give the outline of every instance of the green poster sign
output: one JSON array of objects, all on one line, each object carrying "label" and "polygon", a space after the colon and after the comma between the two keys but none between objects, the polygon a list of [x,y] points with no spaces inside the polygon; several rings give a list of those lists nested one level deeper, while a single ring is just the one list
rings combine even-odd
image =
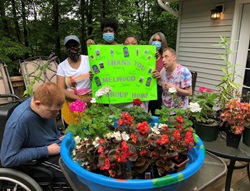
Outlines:
[{"label": "green poster sign", "polygon": [[[153,100],[157,100],[157,80],[151,76],[153,73],[151,72],[155,70],[156,62],[155,54],[156,50],[156,47],[151,45],[92,45],[88,47],[88,52],[90,67],[94,75],[92,81],[92,85],[93,97],[95,97],[95,92],[105,85],[109,86],[113,89],[108,95],[101,98],[101,102],[107,104],[124,103],[131,102],[137,98],[141,99],[142,101]],[[99,98],[97,98],[97,102],[100,102]]]}]

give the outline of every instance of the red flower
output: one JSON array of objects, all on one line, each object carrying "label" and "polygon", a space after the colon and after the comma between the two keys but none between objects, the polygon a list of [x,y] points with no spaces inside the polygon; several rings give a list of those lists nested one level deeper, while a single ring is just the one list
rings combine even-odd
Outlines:
[{"label": "red flower", "polygon": [[122,113],[122,119],[119,119],[117,122],[117,124],[121,126],[127,124],[133,126],[133,121],[134,117],[128,115],[130,114],[127,112],[126,113],[122,112],[121,115]]},{"label": "red flower", "polygon": [[191,130],[191,126],[189,130],[186,134],[186,136],[189,138],[191,138],[193,134]]},{"label": "red flower", "polygon": [[199,90],[201,92],[202,92],[207,88],[203,87],[200,87]]},{"label": "red flower", "polygon": [[107,141],[107,138],[105,136],[104,139],[101,139],[97,141],[99,142],[97,143],[102,144]]},{"label": "red flower", "polygon": [[163,126],[164,130],[167,131],[168,129],[168,127],[167,126]]},{"label": "red flower", "polygon": [[145,154],[147,151],[145,148],[144,150],[140,151],[140,154],[141,156]]},{"label": "red flower", "polygon": [[173,135],[176,140],[180,139],[181,136],[179,130],[174,129],[176,130],[175,131]]},{"label": "red flower", "polygon": [[179,122],[182,123],[183,121],[183,120],[182,116],[179,116],[175,119]]},{"label": "red flower", "polygon": [[152,153],[151,151],[152,155],[154,155],[155,157],[156,153],[157,152],[152,151]]},{"label": "red flower", "polygon": [[106,148],[107,147],[103,147],[101,145],[98,149],[98,153],[103,153]]},{"label": "red flower", "polygon": [[132,132],[131,135],[132,142],[136,143],[136,138],[134,134]]},{"label": "red flower", "polygon": [[140,99],[134,99],[132,103],[134,107],[135,106],[141,106],[142,102]]},{"label": "red flower", "polygon": [[161,135],[161,139],[158,139],[156,140],[158,144],[159,143],[161,145],[162,145],[166,144],[169,140],[167,135],[163,135],[162,137]]},{"label": "red flower", "polygon": [[123,120],[119,119],[117,122],[117,124],[121,126],[123,124]]},{"label": "red flower", "polygon": [[145,134],[149,129],[148,124],[145,120],[145,122],[139,123],[137,125],[137,129],[141,132],[139,133]]},{"label": "red flower", "polygon": [[175,155],[175,160],[179,159],[178,158],[178,154],[176,157]]},{"label": "red flower", "polygon": [[105,163],[103,167],[100,167],[101,170],[103,170],[107,169],[107,171],[110,167],[110,162],[108,158],[106,158],[105,161]]}]

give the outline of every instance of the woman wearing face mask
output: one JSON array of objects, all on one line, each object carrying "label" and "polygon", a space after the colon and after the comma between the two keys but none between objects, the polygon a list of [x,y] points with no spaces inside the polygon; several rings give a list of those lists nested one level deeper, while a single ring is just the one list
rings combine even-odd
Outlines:
[{"label": "woman wearing face mask", "polygon": [[[118,45],[117,41],[116,43],[115,41],[115,37],[117,33],[118,26],[118,22],[113,18],[104,18],[101,23],[101,30],[103,37],[104,42],[103,45]],[[95,43],[92,39],[88,39],[86,43],[87,43],[88,46]]]},{"label": "woman wearing face mask", "polygon": [[[167,42],[167,41],[164,34],[160,32],[158,32],[151,36],[151,37],[149,41],[149,45],[155,45],[156,47],[156,55],[155,53],[156,59],[156,69],[159,73],[161,71],[163,67],[162,56],[162,51],[166,48],[168,47]],[[152,115],[156,115],[155,112],[156,109],[161,109],[162,101],[162,87],[158,85],[157,86],[157,90],[158,98],[157,100],[149,101],[149,111],[151,111]]]},{"label": "woman wearing face mask", "polygon": [[89,74],[90,68],[89,63],[88,56],[81,55],[81,48],[80,41],[77,36],[69,35],[64,40],[65,50],[68,56],[69,57],[59,64],[57,72],[57,81],[58,85],[62,88],[65,94],[66,100],[64,105],[62,111],[63,118],[67,124],[74,123],[76,116],[70,111],[69,107],[72,102],[78,100],[85,102],[85,104],[89,104],[92,96],[91,83],[89,78]]}]

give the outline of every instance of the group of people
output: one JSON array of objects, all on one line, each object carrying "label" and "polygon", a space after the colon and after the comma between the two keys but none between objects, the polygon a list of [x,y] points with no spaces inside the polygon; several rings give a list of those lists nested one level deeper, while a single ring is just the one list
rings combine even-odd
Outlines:
[{"label": "group of people", "polygon": [[[56,121],[55,119],[61,109],[64,120],[68,124],[74,122],[74,118],[69,109],[69,104],[73,101],[80,100],[89,105],[92,93],[91,88],[91,81],[94,75],[90,70],[88,56],[81,55],[81,44],[79,38],[73,35],[65,37],[64,44],[68,58],[59,64],[57,74],[57,84],[50,82],[45,83],[36,90],[33,96],[18,106],[11,115],[6,125],[2,144],[0,157],[2,166],[9,167],[14,167],[34,159],[44,158],[45,159],[40,165],[51,170],[56,174],[61,173],[59,177],[63,177],[58,164],[58,160],[60,156],[60,144],[64,136],[57,130]],[[163,33],[159,32],[150,37],[149,44],[156,46],[156,69],[151,76],[157,79],[158,83],[157,87],[158,99],[151,101],[145,101],[142,105],[146,112],[150,111],[155,116],[155,109],[160,109],[163,104],[166,107],[170,107],[172,98],[168,91],[172,86],[176,88],[178,96],[182,102],[183,107],[186,108],[188,104],[188,96],[192,94],[192,77],[190,71],[185,67],[176,62],[176,53],[172,48],[168,47],[166,39]],[[103,45],[119,45],[114,39],[117,33],[118,25],[117,21],[112,18],[105,18],[101,24],[101,30],[105,41]],[[125,45],[139,45],[138,39],[132,35],[126,38],[123,43]],[[130,107],[133,105],[127,104],[115,104],[116,107]],[[94,40],[88,38],[87,45],[95,44]]]}]

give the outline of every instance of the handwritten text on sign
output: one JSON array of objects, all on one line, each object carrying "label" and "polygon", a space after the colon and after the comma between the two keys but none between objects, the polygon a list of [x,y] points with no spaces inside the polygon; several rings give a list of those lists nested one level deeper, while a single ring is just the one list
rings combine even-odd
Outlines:
[{"label": "handwritten text on sign", "polygon": [[151,45],[90,45],[88,49],[89,60],[91,69],[94,74],[92,81],[92,85],[93,97],[95,97],[94,93],[99,89],[104,86],[108,86],[112,87],[112,91],[107,96],[103,96],[100,101],[98,98],[96,102],[109,103],[121,103],[132,102],[134,99],[139,98],[143,101],[152,100],[157,100],[157,84],[156,79],[152,77],[152,71],[155,70],[156,61],[155,57],[156,47]]}]

